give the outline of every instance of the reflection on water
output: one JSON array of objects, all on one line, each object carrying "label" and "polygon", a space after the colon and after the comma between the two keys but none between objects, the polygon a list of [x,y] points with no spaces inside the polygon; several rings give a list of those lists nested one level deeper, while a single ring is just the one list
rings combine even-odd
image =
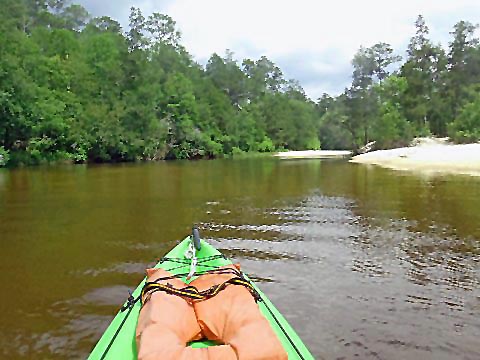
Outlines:
[{"label": "reflection on water", "polygon": [[0,352],[5,358],[80,358],[86,356],[132,288],[141,280],[143,271],[187,233],[193,223],[199,224],[205,238],[228,256],[239,262],[290,321],[316,357],[332,359],[391,359],[420,358],[429,359],[480,359],[480,211],[480,179],[463,176],[432,177],[428,178],[340,161],[283,161],[263,159],[240,161],[167,162],[158,164],[24,169],[0,173],[0,252],[3,256],[0,265],[0,284],[5,294],[17,295],[1,297]]},{"label": "reflection on water", "polygon": [[8,170],[0,168],[0,188],[4,187],[6,184],[9,174]]}]

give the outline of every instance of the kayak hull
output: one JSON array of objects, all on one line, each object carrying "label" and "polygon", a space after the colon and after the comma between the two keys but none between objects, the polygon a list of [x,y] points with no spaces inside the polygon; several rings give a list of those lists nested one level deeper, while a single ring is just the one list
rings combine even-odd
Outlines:
[{"label": "kayak hull", "polygon": [[[135,332],[141,305],[139,301],[129,305],[127,301],[115,317],[98,342],[89,356],[88,360],[111,359],[117,359],[133,360],[137,359],[137,352],[135,338]],[[288,354],[289,359],[313,359],[313,357],[296,333],[286,320],[256,285],[252,283],[262,299],[258,303],[260,310],[270,324]],[[171,250],[155,267],[164,269],[174,274],[187,274],[190,270],[190,262],[184,256],[190,245],[190,237],[187,237]],[[233,264],[216,249],[201,239],[201,249],[195,254],[198,260],[197,271],[202,271],[231,264]],[[133,298],[138,298],[145,283],[145,278],[138,286],[132,294]],[[193,347],[200,347],[213,346],[213,342],[201,341],[189,345]],[[180,278],[186,282],[186,275]]]}]

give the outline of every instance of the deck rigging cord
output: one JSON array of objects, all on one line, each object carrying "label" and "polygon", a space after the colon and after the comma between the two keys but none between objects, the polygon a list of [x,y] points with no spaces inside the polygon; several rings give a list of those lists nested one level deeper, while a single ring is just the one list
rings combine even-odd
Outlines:
[{"label": "deck rigging cord", "polygon": [[223,290],[229,285],[237,285],[244,286],[249,291],[257,302],[260,298],[258,293],[251,283],[244,277],[243,273],[238,270],[229,268],[231,269],[225,269],[211,270],[204,273],[205,274],[233,274],[235,276],[219,284],[214,285],[207,289],[200,291],[194,286],[190,285],[182,288],[176,288],[167,283],[167,284],[158,283],[158,278],[157,280],[145,283],[140,296],[142,302],[142,306],[146,303],[154,292],[161,291],[193,301],[203,301],[211,298],[215,296]]}]

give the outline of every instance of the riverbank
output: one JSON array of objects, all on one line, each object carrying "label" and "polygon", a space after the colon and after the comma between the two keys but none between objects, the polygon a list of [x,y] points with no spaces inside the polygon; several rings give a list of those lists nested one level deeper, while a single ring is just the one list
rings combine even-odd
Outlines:
[{"label": "riverbank", "polygon": [[380,150],[371,152],[353,157],[349,162],[356,163],[377,165],[396,170],[406,170],[428,172],[436,172],[473,175],[480,176],[480,143],[472,144],[452,145],[447,143],[443,138],[439,140],[429,140],[419,141],[418,145],[409,147],[386,150]]},{"label": "riverbank", "polygon": [[304,151],[293,151],[279,152],[272,155],[281,159],[293,159],[316,158],[342,158],[351,156],[351,151],[335,150],[308,150]]}]

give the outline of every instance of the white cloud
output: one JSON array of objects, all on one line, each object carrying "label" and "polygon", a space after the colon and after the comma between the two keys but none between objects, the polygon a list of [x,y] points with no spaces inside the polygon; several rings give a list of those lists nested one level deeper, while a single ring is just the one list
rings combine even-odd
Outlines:
[{"label": "white cloud", "polygon": [[[255,58],[265,55],[285,70],[286,77],[299,79],[314,100],[325,91],[342,91],[348,84],[346,70],[350,71],[350,60],[360,45],[370,46],[378,42],[388,42],[403,56],[409,38],[414,34],[414,22],[418,14],[423,14],[431,31],[431,40],[447,45],[453,25],[460,20],[467,20],[476,23],[480,17],[480,0],[366,0],[362,1],[334,0],[325,1],[301,0],[292,1],[274,0],[170,0],[166,1],[138,0],[133,5],[140,7],[146,16],[155,10],[169,14],[176,21],[183,35],[183,42],[188,50],[198,61],[203,62],[214,52],[221,54],[228,48],[235,52],[238,60],[246,57]],[[339,85],[332,84],[331,74],[337,74]],[[311,80],[302,67],[310,70]],[[323,90],[321,84],[330,84]]]}]

